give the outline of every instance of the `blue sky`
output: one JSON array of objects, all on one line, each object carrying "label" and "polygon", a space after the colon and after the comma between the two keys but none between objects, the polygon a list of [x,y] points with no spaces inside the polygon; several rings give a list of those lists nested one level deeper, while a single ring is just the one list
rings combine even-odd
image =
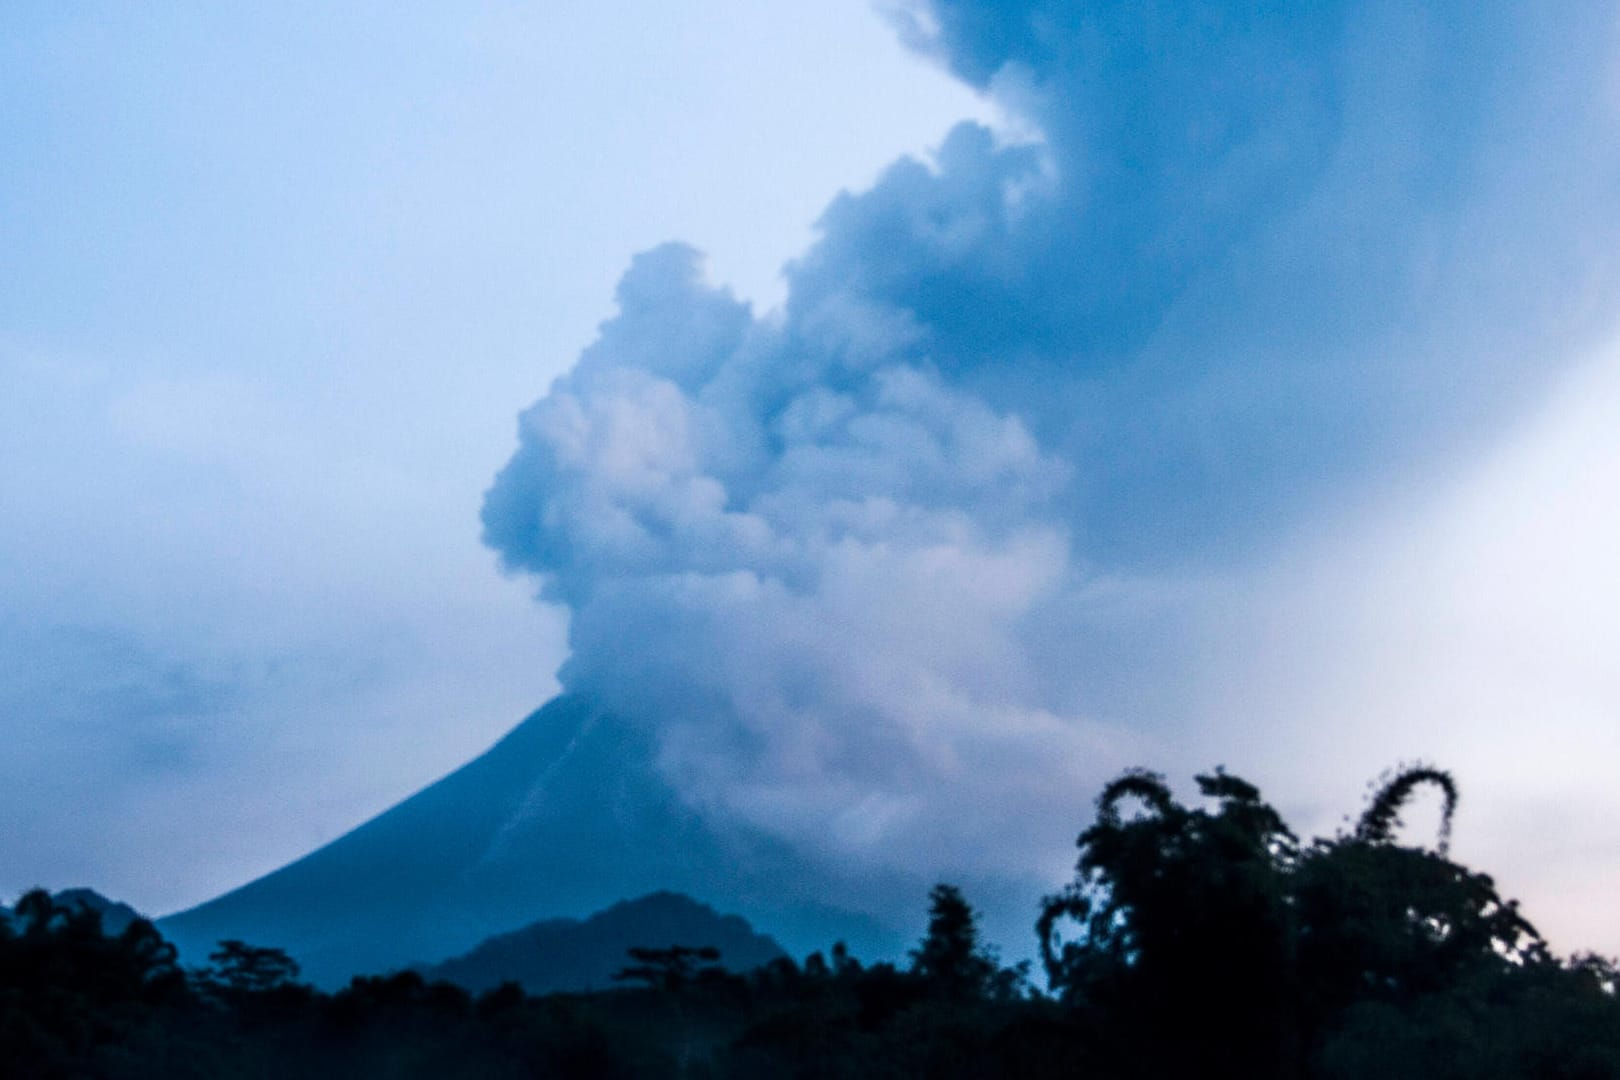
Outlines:
[{"label": "blue sky", "polygon": [[861,5],[492,5],[446,12],[278,7],[274,14],[10,10],[4,19],[0,280],[0,442],[3,776],[2,888],[89,883],[157,912],[203,898],[295,856],[469,757],[562,683],[656,726],[660,768],[696,803],[836,857],[932,873],[1059,878],[1096,783],[1130,763],[1186,774],[1219,761],[1252,776],[1308,825],[1329,829],[1381,767],[1422,754],[1457,769],[1465,791],[1456,852],[1489,868],[1567,943],[1615,947],[1606,890],[1620,853],[1604,765],[1620,750],[1616,641],[1620,383],[1613,343],[1620,226],[1620,34],[1609,4],[1581,3],[1557,21],[1531,11],[1328,4],[1290,15],[1241,1],[1097,10],[1041,1],[937,0],[879,17]]}]

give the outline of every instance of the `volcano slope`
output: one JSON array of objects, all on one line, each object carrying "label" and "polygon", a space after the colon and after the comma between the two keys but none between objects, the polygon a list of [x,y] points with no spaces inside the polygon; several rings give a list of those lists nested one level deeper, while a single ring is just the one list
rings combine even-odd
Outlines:
[{"label": "volcano slope", "polygon": [[488,937],[545,918],[584,917],[627,898],[667,889],[740,914],[798,955],[843,939],[860,955],[895,955],[903,945],[900,930],[868,912],[883,909],[877,898],[915,885],[849,874],[816,863],[757,831],[717,821],[686,804],[657,772],[651,735],[577,697],[564,695],[540,708],[483,755],[331,843],[225,895],[160,920],[159,927],[190,963],[200,963],[219,940],[233,938],[289,951],[316,985],[337,986],[355,974],[387,971],[463,953]]}]

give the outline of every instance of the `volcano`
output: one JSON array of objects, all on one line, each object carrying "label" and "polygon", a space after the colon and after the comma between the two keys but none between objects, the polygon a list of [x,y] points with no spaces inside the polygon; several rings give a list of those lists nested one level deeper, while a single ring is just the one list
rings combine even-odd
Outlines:
[{"label": "volcano", "polygon": [[645,726],[628,723],[578,696],[564,696],[547,703],[475,760],[311,854],[213,900],[158,921],[189,962],[199,962],[223,938],[283,948],[302,964],[305,977],[322,986],[339,985],[355,974],[388,971],[461,954],[487,938],[546,918],[582,918],[631,897],[666,889],[741,914],[799,956],[842,939],[859,955],[896,955],[904,945],[901,930],[869,912],[882,909],[876,898],[903,886],[823,864],[754,829],[708,816],[682,799],[656,769],[652,736]]}]

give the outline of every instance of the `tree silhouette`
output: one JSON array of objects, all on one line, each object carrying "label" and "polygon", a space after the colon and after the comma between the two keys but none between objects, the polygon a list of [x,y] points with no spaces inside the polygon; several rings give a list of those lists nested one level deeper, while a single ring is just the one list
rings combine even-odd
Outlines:
[{"label": "tree silhouette", "polygon": [[[1405,1002],[1465,984],[1483,985],[1497,981],[1512,970],[1552,962],[1544,942],[1513,901],[1501,898],[1491,877],[1470,870],[1446,858],[1451,821],[1459,796],[1451,775],[1426,765],[1401,770],[1378,786],[1352,832],[1313,844],[1298,863],[1293,888],[1299,923],[1297,946],[1303,998],[1312,1026],[1322,1028],[1334,1013],[1355,1001]],[[1444,796],[1441,827],[1435,851],[1395,843],[1399,810],[1422,784],[1436,785]]]},{"label": "tree silhouette", "polygon": [[[293,982],[298,968],[284,953],[227,940],[190,982],[176,971],[173,948],[144,920],[108,937],[96,910],[31,892],[0,927],[0,1074],[10,1077],[352,1077],[685,1076],[1029,1078],[1088,1076],[1106,1080],[1191,1076],[1301,1080],[1620,1080],[1620,967],[1592,954],[1559,960],[1488,876],[1452,862],[1443,847],[1459,796],[1449,774],[1415,765],[1378,781],[1363,814],[1338,834],[1302,845],[1252,784],[1219,770],[1197,778],[1199,799],[1183,805],[1157,773],[1125,772],[1101,792],[1094,821],[1081,833],[1074,881],[1045,901],[1037,928],[1054,996],[1009,992],[1018,969],[1000,970],[960,889],[943,883],[930,891],[927,925],[905,972],[882,960],[863,966],[840,945],[800,967],[783,955],[750,975],[714,977],[717,949],[686,946],[632,949],[620,977],[651,990],[534,996],[512,983],[478,997],[410,971],[356,978],[332,995]],[[1430,786],[1443,796],[1441,837],[1429,846],[1400,842],[1400,811]]]},{"label": "tree silhouette", "polygon": [[912,972],[924,978],[939,995],[955,1000],[967,1000],[986,996],[998,971],[998,962],[980,941],[976,913],[956,886],[942,883],[931,889],[928,925],[923,940],[911,952]]},{"label": "tree silhouette", "polygon": [[[1080,835],[1076,878],[1066,889],[1044,900],[1037,931],[1050,986],[1065,999],[1109,1011],[1123,1040],[1147,1044],[1153,1031],[1176,1031],[1174,1041],[1157,1040],[1163,1068],[1176,1072],[1201,1070],[1220,1075],[1278,1076],[1291,1056],[1291,909],[1287,879],[1297,857],[1297,839],[1254,786],[1221,770],[1196,778],[1201,794],[1215,806],[1190,809],[1176,801],[1160,775],[1133,769],[1106,786],[1098,800],[1096,822]],[[1128,818],[1122,810],[1129,801],[1141,804],[1142,814]],[[1059,928],[1076,924],[1079,935],[1065,941]]]},{"label": "tree silhouette", "polygon": [[693,947],[674,945],[666,948],[631,947],[627,953],[636,963],[622,969],[612,976],[617,981],[640,981],[652,989],[671,991],[679,990],[707,971],[719,970],[716,966],[721,954],[714,946]]},{"label": "tree silhouette", "polygon": [[71,913],[69,909],[57,905],[49,893],[43,889],[36,888],[28,891],[15,904],[15,916],[25,936],[38,937],[48,933],[60,919],[66,919]]},{"label": "tree silhouette", "polygon": [[300,973],[300,965],[280,948],[253,946],[236,939],[219,941],[218,948],[208,956],[213,966],[198,973],[204,981],[219,985],[229,992],[237,994],[264,993],[293,983]]},{"label": "tree silhouette", "polygon": [[1420,786],[1426,784],[1439,788],[1443,798],[1442,813],[1436,851],[1444,858],[1448,853],[1452,822],[1458,799],[1457,785],[1449,772],[1419,763],[1399,770],[1378,785],[1357,824],[1354,835],[1357,840],[1374,844],[1393,843],[1394,833],[1402,824],[1398,814]]},{"label": "tree silhouette", "polygon": [[[1196,778],[1205,806],[1179,804],[1160,775],[1133,769],[1103,789],[1094,823],[1081,834],[1075,880],[1044,901],[1036,929],[1051,987],[1095,1030],[1094,1041],[1121,1072],[1143,1075],[1319,1076],[1617,1076],[1620,1072],[1614,1037],[1594,1044],[1587,1064],[1568,1070],[1546,1064],[1572,1036],[1574,1015],[1616,1017],[1613,963],[1596,957],[1559,963],[1513,901],[1502,898],[1490,877],[1450,861],[1446,850],[1459,793],[1448,772],[1417,764],[1380,780],[1353,829],[1303,847],[1254,786],[1221,770]],[[1426,785],[1438,788],[1443,798],[1439,836],[1434,849],[1398,844],[1399,812]]]}]

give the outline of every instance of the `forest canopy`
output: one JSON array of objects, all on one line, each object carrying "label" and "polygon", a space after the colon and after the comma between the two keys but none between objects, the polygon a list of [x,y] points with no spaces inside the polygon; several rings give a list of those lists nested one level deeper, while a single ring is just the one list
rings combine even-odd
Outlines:
[{"label": "forest canopy", "polygon": [[[273,947],[221,941],[208,966],[183,970],[173,949],[145,919],[106,934],[98,911],[30,891],[0,925],[0,1058],[15,1077],[528,1076],[865,1077],[869,1076],[1342,1077],[1620,1078],[1620,1009],[1615,962],[1588,954],[1558,957],[1489,876],[1451,861],[1447,845],[1459,791],[1446,771],[1415,765],[1377,783],[1360,818],[1334,836],[1302,842],[1253,784],[1219,769],[1197,777],[1198,803],[1182,804],[1160,774],[1129,770],[1104,787],[1092,822],[1079,834],[1075,878],[1043,900],[1035,923],[1045,987],[1033,983],[1027,964],[1004,967],[978,934],[978,914],[958,887],[942,883],[930,892],[926,931],[904,963],[863,963],[840,944],[798,962],[782,957],[746,975],[724,970],[710,942],[648,943],[629,952],[620,987],[593,993],[530,995],[511,983],[478,995],[412,971],[358,976],[333,995],[299,983],[297,961]],[[1432,844],[1403,842],[1402,811],[1429,789],[1440,797],[1440,828]]]}]

